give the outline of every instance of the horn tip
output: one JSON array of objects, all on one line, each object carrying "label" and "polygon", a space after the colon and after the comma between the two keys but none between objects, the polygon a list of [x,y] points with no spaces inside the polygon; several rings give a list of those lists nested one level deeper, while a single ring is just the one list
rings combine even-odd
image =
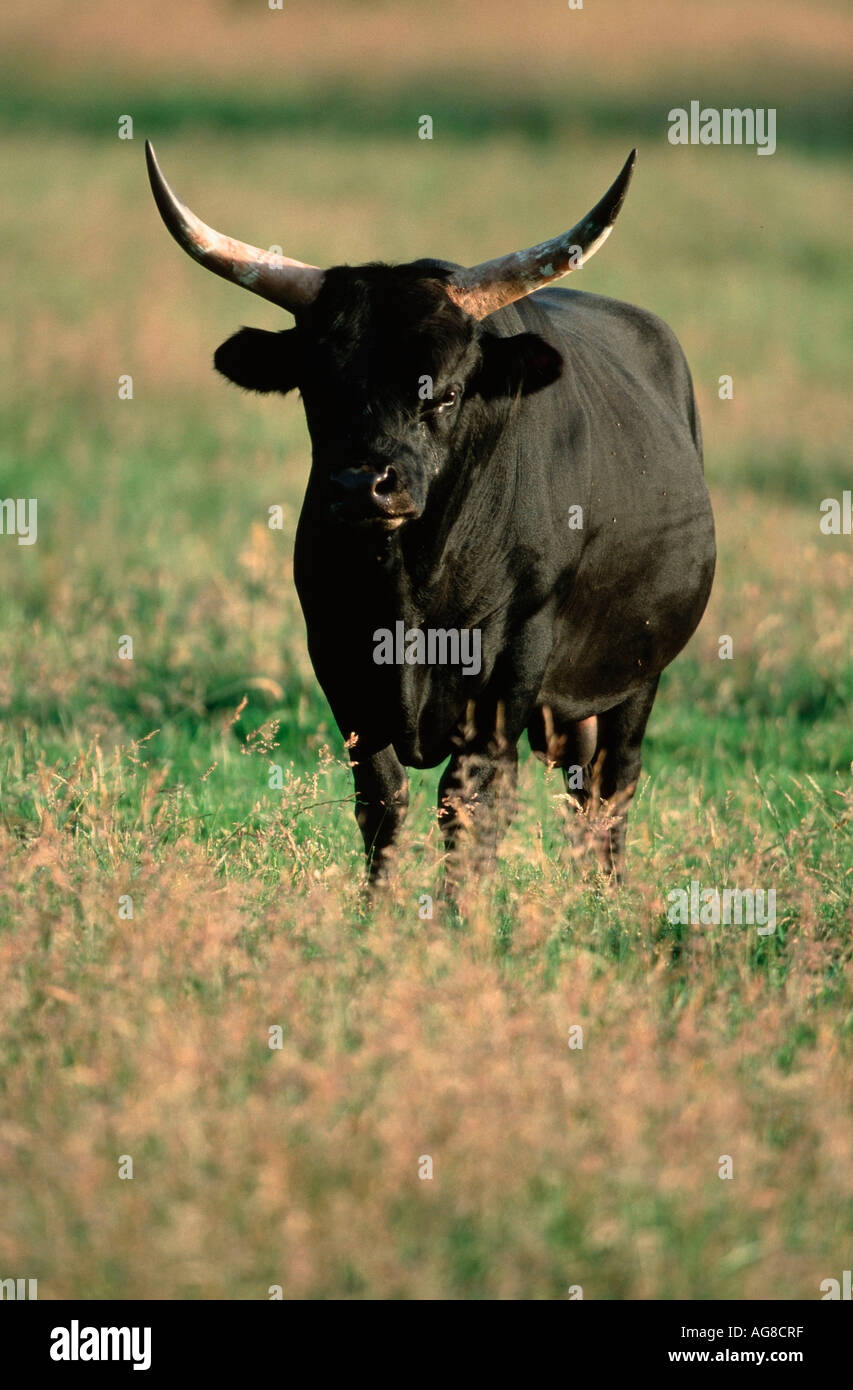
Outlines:
[{"label": "horn tip", "polygon": [[638,155],[636,146],[630,153],[613,185],[595,211],[605,211],[608,222],[612,225],[620,211],[632,179]]},{"label": "horn tip", "polygon": [[159,167],[155,151],[153,145],[149,139],[145,140],[145,151],[146,163],[149,174],[152,178],[159,172]]}]

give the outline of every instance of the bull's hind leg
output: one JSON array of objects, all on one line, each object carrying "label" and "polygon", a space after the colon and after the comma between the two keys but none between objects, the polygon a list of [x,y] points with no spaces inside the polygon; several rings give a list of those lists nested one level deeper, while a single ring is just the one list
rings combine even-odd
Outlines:
[{"label": "bull's hind leg", "polygon": [[530,734],[533,750],[550,763],[561,767],[567,791],[572,839],[581,851],[590,853],[607,875],[620,882],[624,869],[627,817],[641,771],[641,746],[658,686],[658,677],[626,700],[602,714],[580,721],[563,721],[551,710],[544,710],[538,732],[531,728]]},{"label": "bull's hind leg", "polygon": [[[584,771],[584,785],[580,813],[586,823],[587,845],[603,870],[618,882],[624,873],[626,835],[628,811],[636,789],[642,765],[641,753],[642,743],[658,685],[658,677],[619,705],[598,716],[596,749],[592,763]],[[564,768],[564,777],[569,781]]]}]

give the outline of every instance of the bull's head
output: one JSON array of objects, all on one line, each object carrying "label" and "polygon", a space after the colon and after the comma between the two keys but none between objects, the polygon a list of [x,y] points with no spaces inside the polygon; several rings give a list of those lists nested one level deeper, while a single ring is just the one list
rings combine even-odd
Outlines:
[{"label": "bull's head", "polygon": [[466,269],[428,260],[402,266],[370,265],[325,270],[248,245],[212,230],[177,199],[161,173],[151,145],[145,145],[152,190],[164,222],[178,243],[206,268],[292,312],[296,327],[277,333],[244,328],[218,348],[214,360],[218,371],[244,388],[266,393],[301,390],[312,440],[314,478],[330,518],[393,530],[423,513],[434,481],[472,438],[482,435],[484,403],[499,397],[510,399],[543,389],[559,377],[563,361],[558,349],[534,332],[501,337],[489,330],[489,316],[583,264],[607,239],[626,195],[637,154],[633,150],[615,182],[591,212],[570,231],[536,246]]}]

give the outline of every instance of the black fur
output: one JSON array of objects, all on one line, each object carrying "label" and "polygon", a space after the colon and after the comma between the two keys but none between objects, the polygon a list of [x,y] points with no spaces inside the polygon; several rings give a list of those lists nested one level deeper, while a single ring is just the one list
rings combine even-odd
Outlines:
[{"label": "black fur", "polygon": [[[466,816],[484,824],[492,807],[491,846],[500,828],[499,790],[513,783],[517,741],[526,728],[538,754],[568,766],[573,748],[584,750],[584,805],[601,795],[619,812],[602,857],[618,871],[624,837],[624,811],[640,769],[640,746],[660,672],[684,646],[704,611],[714,570],[714,528],[702,472],[701,439],[689,371],[672,332],[653,315],[615,301],[563,289],[543,291],[476,323],[451,301],[444,286],[453,266],[424,260],[402,268],[376,265],[330,269],[317,300],[280,335],[243,329],[216,351],[215,367],[244,388],[302,393],[313,449],[313,462],[297,536],[295,571],[312,660],[343,736],[350,738],[360,823],[372,876],[381,873],[405,812],[406,765],[424,768],[451,759],[442,782],[440,813],[451,849]],[[482,635],[482,669],[476,677],[451,666],[376,665],[373,633],[402,619],[407,628],[478,628]],[[424,377],[432,378],[432,399],[422,399]]]}]

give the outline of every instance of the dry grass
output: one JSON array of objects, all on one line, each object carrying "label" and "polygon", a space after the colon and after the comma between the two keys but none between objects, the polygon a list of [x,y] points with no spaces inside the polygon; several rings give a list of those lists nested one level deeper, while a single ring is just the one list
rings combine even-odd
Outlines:
[{"label": "dry grass", "polygon": [[514,0],[491,0],[486,4],[436,0],[425,9],[420,0],[316,0],[310,7],[285,4],[281,12],[270,11],[265,0],[186,0],[179,6],[160,0],[118,10],[111,0],[91,0],[70,19],[62,0],[46,0],[39,7],[4,10],[0,36],[9,58],[64,78],[70,69],[108,68],[126,75],[148,70],[159,77],[202,75],[206,80],[297,85],[316,76],[338,74],[349,79],[369,62],[372,81],[404,78],[413,73],[461,70],[469,74],[509,69],[521,83],[560,79],[612,79],[615,74],[640,90],[663,72],[673,76],[691,69],[724,69],[730,78],[740,69],[752,73],[780,61],[846,76],[851,38],[850,15],[834,0],[782,0],[745,7],[736,0],[649,0],[641,6],[630,0],[610,0],[606,7],[589,0],[583,11],[570,12],[566,0],[537,0],[520,11]]},{"label": "dry grass", "polygon": [[[223,879],[188,828],[167,835],[170,811],[150,784],[132,828],[115,811],[120,784],[139,769],[83,756],[66,785],[44,772],[38,836],[22,844],[5,838],[0,902],[14,910],[14,929],[0,935],[5,1093],[0,1155],[10,1200],[0,1232],[0,1264],[39,1277],[42,1297],[257,1297],[281,1283],[287,1297],[560,1297],[579,1282],[587,1297],[809,1297],[844,1262],[851,1234],[850,945],[825,920],[826,884],[811,851],[822,799],[804,788],[811,810],[780,847],[760,834],[753,852],[727,853],[721,824],[708,851],[708,823],[697,803],[671,814],[666,840],[635,856],[632,886],[622,900],[607,898],[513,836],[499,899],[475,894],[462,922],[418,919],[418,895],[435,890],[435,854],[424,848],[381,910],[364,918],[351,874],[309,839],[271,894],[261,875]],[[764,949],[746,927],[673,929],[665,923],[661,884],[671,883],[674,836],[682,862],[693,855],[738,884],[777,882],[783,927]],[[289,799],[316,799],[321,783],[291,784]],[[119,920],[118,896],[132,893],[134,919]],[[133,1156],[133,1181],[118,1180],[120,1155]],[[734,1158],[734,1181],[717,1177],[722,1154]],[[758,793],[737,811],[761,823]],[[583,1050],[568,1049],[570,1026],[583,1026]],[[281,1050],[267,1047],[272,1024],[285,1033]],[[417,1177],[424,1154],[434,1161],[432,1180]]]},{"label": "dry grass", "polygon": [[[347,775],[338,760],[303,749],[280,794],[265,789],[269,760],[283,760],[275,720],[258,736],[234,721],[238,697],[211,721],[210,739],[183,761],[168,731],[114,753],[83,741],[77,758],[31,758],[53,736],[22,720],[0,800],[27,810],[0,827],[0,981],[4,1102],[0,1148],[7,1203],[0,1226],[0,1266],[40,1278],[40,1297],[261,1298],[277,1283],[288,1297],[562,1297],[577,1283],[588,1298],[817,1297],[819,1282],[845,1266],[853,1224],[849,795],[843,779],[786,774],[759,761],[759,785],[713,742],[732,720],[757,752],[749,700],[780,701],[786,665],[804,660],[810,622],[825,629],[814,658],[834,678],[846,556],[821,557],[796,513],[774,515],[808,565],[795,577],[784,553],[765,549],[741,564],[767,508],[742,496],[736,508],[717,496],[722,542],[720,585],[693,649],[707,688],[691,687],[690,658],[661,702],[629,839],[630,885],[619,895],[581,877],[564,848],[556,808],[562,785],[528,760],[522,767],[520,806],[495,883],[468,893],[461,919],[443,906],[430,778],[419,778],[399,880],[374,912],[365,911]],[[676,927],[666,921],[667,892],[695,877],[703,884],[776,887],[778,932],[764,941],[749,927]],[[239,631],[267,614],[273,562],[268,531],[244,556],[245,586],[233,585],[226,621]],[[737,628],[733,674],[712,682],[718,631]],[[803,766],[826,767],[827,741],[808,720],[801,729]],[[186,615],[187,630],[203,639],[225,594],[210,576],[209,607]],[[76,661],[106,699],[107,740],[120,726],[82,640]],[[104,716],[83,713],[70,685],[65,703],[83,740]],[[726,793],[709,797],[697,777],[716,760]],[[721,1155],[734,1158],[734,1181],[716,1176]],[[118,1179],[119,1156],[133,1156],[133,1181]],[[433,920],[418,917],[421,894],[435,897]],[[568,1048],[569,1027],[583,1026],[583,1050]],[[120,918],[121,895],[133,896],[133,920]],[[283,1048],[267,1047],[272,1025],[283,1027]],[[434,1161],[432,1180],[417,1177],[424,1154]]]}]

